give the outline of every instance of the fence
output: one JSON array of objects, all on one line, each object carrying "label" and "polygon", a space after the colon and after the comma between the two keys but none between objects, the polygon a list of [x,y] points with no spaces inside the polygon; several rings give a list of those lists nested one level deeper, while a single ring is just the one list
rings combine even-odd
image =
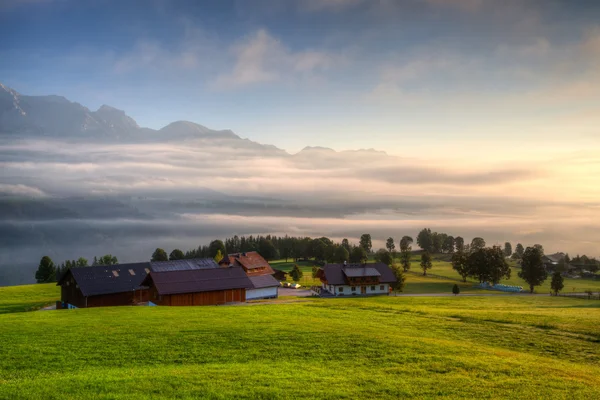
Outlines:
[{"label": "fence", "polygon": [[[586,293],[560,293],[556,296],[561,297],[577,298],[587,300],[600,300],[600,292],[598,293],[594,293],[590,294]],[[553,294],[550,295],[554,296]]]}]

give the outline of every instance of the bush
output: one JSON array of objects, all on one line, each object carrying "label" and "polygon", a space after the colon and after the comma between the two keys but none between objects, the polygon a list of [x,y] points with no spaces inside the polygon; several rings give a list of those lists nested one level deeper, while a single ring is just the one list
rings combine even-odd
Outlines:
[{"label": "bush", "polygon": [[456,284],[454,284],[452,291],[452,292],[454,295],[458,295],[460,293],[460,289],[458,285]]}]

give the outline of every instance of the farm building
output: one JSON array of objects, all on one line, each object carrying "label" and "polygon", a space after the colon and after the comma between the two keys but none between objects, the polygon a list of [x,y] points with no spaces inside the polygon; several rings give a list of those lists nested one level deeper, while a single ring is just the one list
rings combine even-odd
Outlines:
[{"label": "farm building", "polygon": [[241,267],[247,275],[253,285],[251,288],[246,291],[246,300],[256,299],[273,298],[278,298],[278,289],[280,285],[279,281],[273,277],[274,271],[266,260],[258,253],[254,251],[249,252],[230,254],[223,258],[219,263],[222,266],[226,266]]},{"label": "farm building", "polygon": [[321,293],[325,292],[330,295],[337,296],[389,294],[390,290],[390,285],[396,282],[395,276],[390,267],[382,263],[377,263],[373,264],[328,264],[319,270],[317,277],[321,279],[322,284],[320,288]]},{"label": "farm building", "polygon": [[283,281],[287,279],[287,277],[288,273],[284,271],[277,269],[273,268],[274,273],[273,276],[273,277],[279,281]]},{"label": "farm building", "polygon": [[131,305],[148,301],[148,290],[140,284],[150,271],[150,263],[141,263],[125,264],[106,266],[79,267],[70,269],[62,276],[57,285],[61,287],[61,303],[81,308],[90,307]]},{"label": "farm building", "polygon": [[178,270],[167,270],[159,272],[152,271],[141,284],[148,287],[150,301],[158,305],[181,306],[214,305],[236,302],[246,302],[246,289],[253,289],[253,284],[241,267],[230,267],[220,268],[211,268],[192,269]]}]

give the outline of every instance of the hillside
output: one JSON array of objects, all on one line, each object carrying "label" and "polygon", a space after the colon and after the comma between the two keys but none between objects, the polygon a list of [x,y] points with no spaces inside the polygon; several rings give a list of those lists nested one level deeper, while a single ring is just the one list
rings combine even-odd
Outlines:
[{"label": "hillside", "polygon": [[600,397],[599,302],[547,297],[459,298],[376,298],[321,300],[310,299],[294,303],[246,306],[170,308],[164,307],[126,307],[0,314],[0,382],[0,398],[23,399],[43,397],[48,399],[113,398],[123,399],[220,398],[460,398],[520,398],[587,399]]}]

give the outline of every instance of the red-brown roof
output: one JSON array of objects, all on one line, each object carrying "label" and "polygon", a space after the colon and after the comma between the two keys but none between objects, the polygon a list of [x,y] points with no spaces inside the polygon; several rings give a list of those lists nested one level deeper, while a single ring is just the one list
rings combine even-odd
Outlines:
[{"label": "red-brown roof", "polygon": [[[228,257],[230,265],[243,267],[249,274],[255,273],[266,274],[272,275],[274,272],[269,263],[258,253],[254,251],[250,252],[229,254]],[[261,268],[266,268],[260,272],[257,270]]]}]

